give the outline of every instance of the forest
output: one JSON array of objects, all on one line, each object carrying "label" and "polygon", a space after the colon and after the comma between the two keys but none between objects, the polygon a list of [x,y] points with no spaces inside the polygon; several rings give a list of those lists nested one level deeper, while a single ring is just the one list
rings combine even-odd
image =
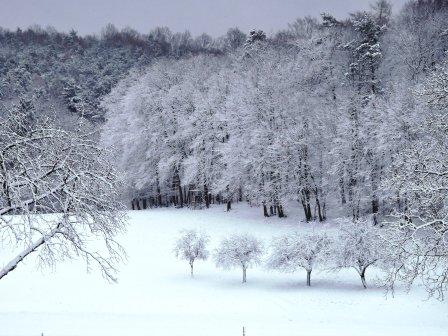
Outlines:
[{"label": "forest", "polygon": [[[413,252],[431,260],[424,270],[430,279],[428,286],[434,295],[443,296],[448,280],[448,2],[441,0],[412,0],[395,13],[387,0],[378,0],[368,10],[356,12],[341,20],[325,12],[320,18],[304,17],[286,25],[285,29],[269,35],[257,28],[247,33],[233,27],[223,36],[214,38],[206,34],[194,37],[188,32],[175,33],[161,26],[144,35],[128,27],[119,31],[110,23],[99,35],[81,36],[74,30],[67,33],[37,26],[13,31],[0,29],[0,169],[0,215],[22,213],[61,212],[67,216],[80,210],[79,219],[94,232],[101,232],[112,258],[119,258],[120,246],[114,244],[112,238],[122,227],[121,219],[104,214],[103,210],[114,212],[125,208],[139,210],[153,207],[206,208],[218,203],[229,212],[235,202],[244,202],[259,209],[260,217],[287,217],[292,206],[299,208],[301,215],[296,221],[325,223],[330,218],[347,218],[355,222],[368,218],[375,226],[391,226],[399,232],[396,244],[415,244]],[[60,234],[80,253],[100,264],[107,277],[113,278],[113,267],[102,258],[87,251],[82,239],[59,225],[50,232],[50,237]],[[30,234],[7,223],[6,228],[17,240]],[[46,242],[48,234],[30,248],[28,255]],[[99,221],[94,225],[84,216],[85,212]],[[55,254],[49,245],[48,256]]]},{"label": "forest", "polygon": [[234,201],[246,201],[261,208],[264,216],[286,216],[285,202],[294,201],[303,211],[303,220],[325,221],[328,212],[355,219],[372,214],[377,222],[392,215],[425,220],[443,219],[446,214],[447,152],[446,103],[448,31],[446,27],[447,7],[444,1],[411,1],[398,15],[392,16],[388,2],[380,1],[368,12],[355,13],[342,22],[325,13],[320,20],[309,18],[299,19],[271,38],[257,29],[245,37],[234,30],[227,35],[228,45],[241,45],[230,52],[204,53],[179,58],[163,57],[143,68],[134,69],[105,96],[101,104],[106,120],[103,126],[102,141],[115,149],[117,165],[123,173],[128,195],[134,209],[170,205],[226,203],[229,210]]}]

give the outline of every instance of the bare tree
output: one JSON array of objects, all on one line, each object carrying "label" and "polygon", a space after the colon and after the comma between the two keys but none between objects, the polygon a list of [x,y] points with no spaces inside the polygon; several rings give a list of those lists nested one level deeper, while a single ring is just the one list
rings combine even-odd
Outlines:
[{"label": "bare tree", "polygon": [[254,265],[260,264],[261,260],[260,258],[263,253],[262,243],[256,238],[247,234],[239,235],[235,234],[225,239],[221,243],[219,247],[215,252],[215,261],[217,266],[226,269],[241,267],[243,274],[242,282],[245,283],[247,279],[246,274],[247,269]]},{"label": "bare tree", "polygon": [[19,254],[0,269],[0,279],[12,271],[33,252],[39,251],[39,261],[45,264],[52,265],[61,259],[79,256],[84,257],[89,270],[92,264],[97,264],[106,279],[116,281],[116,264],[124,257],[124,250],[113,237],[124,230],[124,218],[117,195],[117,178],[104,150],[98,147],[93,139],[93,134],[80,124],[76,131],[68,131],[57,128],[51,118],[36,117],[29,111],[15,109],[1,112],[0,135],[0,240],[4,245],[23,249]]},{"label": "bare tree", "polygon": [[174,252],[176,256],[180,259],[186,260],[189,262],[191,273],[191,277],[195,276],[194,275],[193,268],[195,260],[206,260],[209,254],[206,247],[209,240],[209,236],[203,232],[199,232],[195,230],[182,230],[180,238],[177,241],[174,248]]}]

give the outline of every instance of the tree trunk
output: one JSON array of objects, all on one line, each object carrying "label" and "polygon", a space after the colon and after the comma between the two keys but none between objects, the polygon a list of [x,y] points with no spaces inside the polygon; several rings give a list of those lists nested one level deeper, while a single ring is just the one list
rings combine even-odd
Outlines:
[{"label": "tree trunk", "polygon": [[373,167],[373,171],[371,175],[372,195],[371,206],[372,204],[372,213],[375,214],[379,212],[379,206],[380,202],[378,194],[379,176],[379,169],[380,169],[377,164]]},{"label": "tree trunk", "polygon": [[247,268],[243,267],[243,278],[242,283],[246,283],[247,278],[246,275],[246,269]]},{"label": "tree trunk", "polygon": [[231,210],[231,200],[228,200],[227,203],[227,212]]},{"label": "tree trunk", "polygon": [[179,182],[178,187],[178,202],[179,202],[178,206],[181,208],[183,207],[184,203],[182,188]]},{"label": "tree trunk", "polygon": [[263,205],[263,211],[264,217],[269,217],[268,210],[267,212],[267,207],[264,203]]},{"label": "tree trunk", "polygon": [[345,189],[344,183],[344,179],[342,178],[340,178],[339,183],[340,187],[341,203],[342,205],[346,204]]},{"label": "tree trunk", "polygon": [[184,203],[188,205],[190,204],[189,196],[188,195],[187,191],[187,187],[184,187],[183,190],[183,195]]},{"label": "tree trunk", "polygon": [[307,270],[307,286],[311,286],[311,272],[312,272],[311,270]]},{"label": "tree trunk", "polygon": [[190,271],[191,277],[194,277],[193,266],[193,262],[190,262]]},{"label": "tree trunk", "polygon": [[[11,208],[12,204],[10,196],[10,189],[7,182],[5,182],[7,181],[3,182],[3,186],[4,194],[6,199],[6,203],[9,208],[10,206]],[[6,170],[5,172],[3,168],[3,174],[7,175],[6,174]],[[1,164],[0,167],[3,167],[3,163],[2,165]]]},{"label": "tree trunk", "polygon": [[366,268],[364,268],[361,273],[360,275],[363,286],[366,290],[367,287],[366,278],[365,279]]},{"label": "tree trunk", "polygon": [[206,208],[209,208],[210,203],[209,200],[208,188],[207,185],[204,185],[204,196]]},{"label": "tree trunk", "polygon": [[158,183],[157,186],[157,194],[158,206],[161,207],[162,205],[162,198],[161,191]]},{"label": "tree trunk", "polygon": [[308,222],[312,220],[312,213],[310,203],[310,197],[308,188],[304,188],[301,192],[301,203],[304,210],[304,211],[306,222]]},{"label": "tree trunk", "polygon": [[282,205],[278,205],[278,216],[279,218],[283,218],[285,217]]},{"label": "tree trunk", "polygon": [[373,195],[372,204],[372,213],[374,214],[378,213],[379,209],[379,200],[377,196],[375,195]]},{"label": "tree trunk", "polygon": [[319,221],[322,222],[324,221],[324,218],[321,206],[320,201],[318,194],[318,190],[316,187],[315,194],[315,198],[317,209]]}]

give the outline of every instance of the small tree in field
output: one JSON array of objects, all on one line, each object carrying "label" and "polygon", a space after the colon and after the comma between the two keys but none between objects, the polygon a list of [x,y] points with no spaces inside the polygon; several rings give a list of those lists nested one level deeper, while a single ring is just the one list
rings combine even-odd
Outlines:
[{"label": "small tree in field", "polygon": [[247,269],[260,263],[260,259],[263,253],[263,249],[261,241],[251,235],[245,234],[241,235],[235,234],[225,239],[221,243],[219,247],[215,252],[214,259],[215,257],[216,266],[224,269],[228,269],[237,267],[241,267],[243,274],[242,282],[245,283],[247,279],[246,274]]},{"label": "small tree in field", "polygon": [[367,288],[367,285],[365,275],[368,267],[375,264],[381,257],[380,249],[381,239],[379,233],[379,228],[374,226],[371,222],[366,219],[362,219],[355,222],[349,221],[342,222],[340,228],[337,240],[334,245],[333,252],[333,257],[335,262],[336,268],[354,268],[360,276],[364,288]]},{"label": "small tree in field", "polygon": [[301,268],[305,269],[307,273],[307,286],[311,286],[311,273],[318,262],[325,262],[327,256],[328,256],[331,243],[330,239],[323,233],[319,232],[307,234],[301,234],[297,232],[291,235],[285,235],[276,239],[272,243],[272,252],[267,262],[267,266],[270,268],[286,272],[294,272]]},{"label": "small tree in field", "polygon": [[203,232],[199,232],[195,230],[182,230],[180,238],[177,241],[174,248],[174,253],[179,259],[186,260],[189,262],[191,273],[191,277],[195,276],[194,275],[194,270],[193,269],[195,260],[207,260],[209,253],[206,248],[209,241],[209,236]]}]

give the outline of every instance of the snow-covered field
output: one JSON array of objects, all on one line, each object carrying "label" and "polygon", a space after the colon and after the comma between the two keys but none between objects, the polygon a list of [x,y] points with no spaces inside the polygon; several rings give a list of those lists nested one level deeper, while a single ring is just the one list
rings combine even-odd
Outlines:
[{"label": "snow-covered field", "polygon": [[448,335],[448,304],[427,299],[423,290],[416,288],[409,294],[400,291],[393,297],[385,297],[383,290],[374,286],[371,272],[367,275],[371,288],[365,291],[355,271],[349,270],[338,273],[313,272],[312,288],[305,287],[305,272],[288,275],[267,271],[261,268],[248,270],[248,283],[242,285],[240,270],[226,271],[216,269],[212,261],[198,262],[195,266],[196,278],[190,279],[188,263],[174,259],[172,248],[178,232],[181,228],[202,228],[211,235],[214,247],[222,237],[234,232],[250,232],[269,242],[271,236],[296,229],[304,230],[312,224],[297,224],[294,216],[284,219],[262,219],[260,210],[239,206],[230,213],[225,213],[223,208],[216,207],[209,210],[163,209],[130,212],[130,224],[128,232],[120,240],[128,251],[128,262],[120,267],[119,284],[109,284],[97,273],[86,274],[84,264],[79,261],[66,261],[57,265],[55,270],[38,270],[32,257],[0,282],[0,336],[30,336],[34,335],[57,336],[95,336],[192,335],[197,336],[242,335],[243,325],[247,336],[276,335],[386,335],[431,335]]}]

